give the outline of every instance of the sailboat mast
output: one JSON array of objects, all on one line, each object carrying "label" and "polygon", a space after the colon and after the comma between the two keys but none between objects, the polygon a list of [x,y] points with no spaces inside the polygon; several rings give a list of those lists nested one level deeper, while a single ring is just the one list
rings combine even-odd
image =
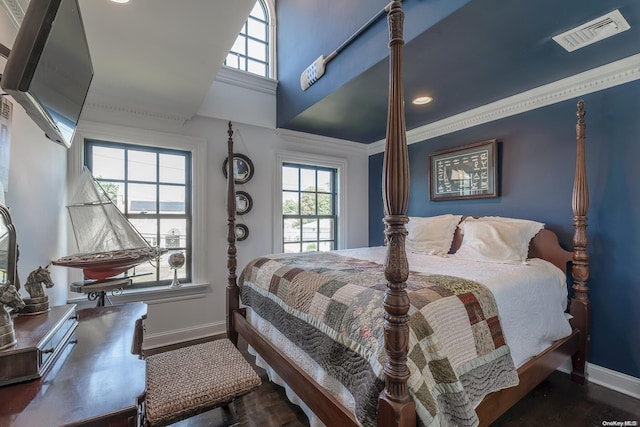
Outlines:
[{"label": "sailboat mast", "polygon": [[123,273],[141,263],[156,258],[166,250],[156,247],[152,247],[149,243],[109,197],[103,187],[95,179],[87,168],[85,168],[79,182],[71,204],[67,207],[69,212],[76,241],[78,245],[79,253],[60,258],[51,262],[56,265],[78,268],[82,268],[85,278],[95,280],[103,280]]},{"label": "sailboat mast", "polygon": [[[111,227],[115,229],[112,221],[110,217],[106,211],[105,205],[113,205],[115,209],[116,214],[120,216],[126,223],[131,225],[131,229],[139,238],[143,242],[146,247],[151,247],[146,240],[141,234],[129,221],[111,199],[106,192],[102,186],[92,176],[93,181],[96,185],[94,187],[96,192],[98,192],[98,189],[103,192],[104,197],[106,197],[107,201],[101,204],[103,212],[108,219]],[[117,239],[120,246],[124,248],[124,245],[117,233],[114,233]]]}]

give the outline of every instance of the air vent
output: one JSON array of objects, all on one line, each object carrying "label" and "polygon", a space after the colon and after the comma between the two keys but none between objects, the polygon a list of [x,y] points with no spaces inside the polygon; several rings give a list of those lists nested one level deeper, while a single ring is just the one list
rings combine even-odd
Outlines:
[{"label": "air vent", "polygon": [[569,52],[576,50],[619,33],[628,30],[630,26],[619,11],[615,10],[603,16],[586,23],[578,27],[553,37],[554,40]]}]

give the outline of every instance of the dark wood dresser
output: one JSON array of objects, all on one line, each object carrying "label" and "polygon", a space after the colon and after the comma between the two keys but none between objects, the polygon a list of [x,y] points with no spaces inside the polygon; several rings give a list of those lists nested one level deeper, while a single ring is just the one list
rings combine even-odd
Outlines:
[{"label": "dark wood dresser", "polygon": [[52,307],[48,312],[36,315],[19,316],[13,320],[17,343],[10,347],[0,351],[0,386],[8,384],[42,377],[55,362],[71,339],[77,327],[76,304]]},{"label": "dark wood dresser", "polygon": [[144,391],[144,362],[131,353],[131,346],[135,321],[146,312],[146,305],[142,302],[77,310],[77,327],[71,344],[65,346],[42,377],[0,387],[0,426],[126,426],[130,417],[134,416],[136,411],[136,397]]}]

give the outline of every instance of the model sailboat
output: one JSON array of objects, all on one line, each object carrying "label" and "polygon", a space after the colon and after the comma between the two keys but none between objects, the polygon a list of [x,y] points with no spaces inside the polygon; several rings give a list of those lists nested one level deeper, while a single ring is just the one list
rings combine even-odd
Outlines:
[{"label": "model sailboat", "polygon": [[94,179],[89,170],[85,168],[82,174],[71,204],[67,206],[79,252],[51,262],[55,265],[82,269],[86,279],[103,280],[125,272],[138,264],[158,258],[167,249],[156,247],[152,247],[128,220],[111,200],[98,182]]}]

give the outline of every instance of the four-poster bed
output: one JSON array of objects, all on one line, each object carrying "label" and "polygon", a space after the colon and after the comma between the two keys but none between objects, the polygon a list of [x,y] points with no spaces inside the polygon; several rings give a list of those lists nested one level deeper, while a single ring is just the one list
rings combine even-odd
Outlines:
[{"label": "four-poster bed", "polygon": [[[402,68],[402,36],[403,14],[399,0],[390,4],[388,15],[390,32],[390,79],[387,133],[383,167],[383,191],[386,246],[383,264],[384,293],[373,284],[371,292],[384,308],[384,319],[371,319],[383,328],[383,349],[380,367],[385,379],[370,378],[368,382],[381,388],[374,414],[378,426],[416,426],[417,412],[433,416],[438,411],[420,401],[415,401],[416,390],[409,390],[408,383],[416,383],[410,368],[420,356],[415,354],[416,314],[414,296],[417,284],[441,280],[428,290],[472,286],[468,283],[449,285],[449,277],[422,276],[410,269],[405,247],[409,182],[408,155],[403,103]],[[584,149],[585,129],[583,103],[578,103],[576,172],[572,201],[574,220],[573,253],[561,249],[554,233],[543,229],[531,241],[527,257],[544,259],[566,273],[567,262],[572,261],[573,292],[568,311],[572,318],[566,336],[553,342],[550,347],[521,364],[516,371],[512,365],[511,372],[501,364],[510,359],[499,325],[491,328],[491,345],[476,359],[469,359],[468,364],[485,369],[484,363],[489,363],[487,370],[505,370],[502,377],[489,378],[486,383],[496,382],[477,393],[482,402],[463,402],[475,408],[480,425],[488,425],[537,385],[569,357],[573,363],[572,379],[583,384],[588,380],[585,368],[588,346],[590,307],[586,285],[589,269],[587,252],[586,215],[588,203]],[[299,355],[290,355],[279,345],[264,335],[256,323],[247,319],[247,308],[240,308],[240,290],[236,277],[235,216],[235,192],[232,165],[229,161],[227,202],[228,210],[228,240],[227,335],[236,344],[239,333],[320,420],[329,426],[356,426],[362,421],[354,413],[354,405],[359,416],[365,411],[358,409],[362,402],[347,404],[316,381],[315,377],[297,363]],[[438,401],[451,398],[444,389],[461,386],[460,378],[454,378],[445,386],[438,384],[424,393]],[[376,277],[371,262],[349,259],[345,268]],[[289,258],[266,257],[250,263],[251,268],[274,261],[289,263]],[[253,295],[257,302],[261,289],[243,286],[243,303]],[[265,273],[257,270],[245,270],[242,281],[248,283]],[[267,292],[282,293],[277,288],[279,280],[267,279]],[[228,158],[233,158],[233,130],[229,123]],[[291,303],[280,307],[285,314],[297,308]],[[478,420],[467,415],[459,415],[471,425],[477,424]],[[480,305],[489,312],[498,310],[484,301]],[[452,252],[461,244],[458,232],[454,240]],[[340,265],[342,261],[330,257],[329,264]],[[331,335],[332,329],[321,324],[320,329]],[[295,273],[285,272],[283,276],[299,273],[300,269],[294,266]],[[438,368],[426,375],[438,376]],[[353,346],[366,347],[367,340]],[[477,296],[484,292],[474,288],[473,293]],[[319,266],[314,271],[329,270]],[[411,295],[406,291],[409,282]],[[370,358],[376,364],[376,355]],[[356,358],[355,352],[347,357]],[[297,317],[310,317],[305,313]]]}]

